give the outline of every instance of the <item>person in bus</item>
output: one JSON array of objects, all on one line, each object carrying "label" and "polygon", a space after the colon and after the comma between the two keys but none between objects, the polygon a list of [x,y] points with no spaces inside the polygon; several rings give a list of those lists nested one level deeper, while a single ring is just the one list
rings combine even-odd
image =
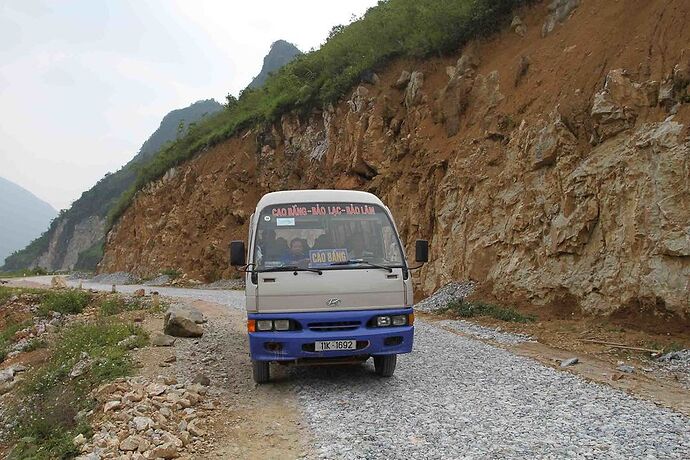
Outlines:
[{"label": "person in bus", "polygon": [[351,259],[363,259],[367,260],[374,257],[374,253],[370,251],[366,247],[366,241],[364,236],[362,232],[357,232],[352,234],[350,238],[348,250],[349,253],[348,256]]},{"label": "person in bus", "polygon": [[295,238],[291,240],[289,248],[287,255],[283,259],[284,265],[289,265],[306,266],[309,262],[309,258],[304,240],[300,238]]}]

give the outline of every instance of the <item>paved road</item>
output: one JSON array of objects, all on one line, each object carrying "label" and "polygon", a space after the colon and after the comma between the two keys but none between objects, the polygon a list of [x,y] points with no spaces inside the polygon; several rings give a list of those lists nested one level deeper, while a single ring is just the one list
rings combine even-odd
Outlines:
[{"label": "paved road", "polygon": [[[321,458],[367,459],[372,458],[492,458],[690,458],[690,418],[619,391],[542,365],[535,361],[469,338],[460,336],[420,321],[417,329],[414,353],[400,357],[395,377],[388,379],[376,378],[370,363],[359,367],[282,368],[275,373],[277,380],[273,385],[297,392],[303,416],[309,426],[317,455]],[[163,295],[211,301],[242,309],[242,293],[238,291],[215,291],[169,288],[153,288]],[[109,290],[110,286],[84,283],[84,287]],[[130,292],[143,286],[120,286],[119,291]]]}]

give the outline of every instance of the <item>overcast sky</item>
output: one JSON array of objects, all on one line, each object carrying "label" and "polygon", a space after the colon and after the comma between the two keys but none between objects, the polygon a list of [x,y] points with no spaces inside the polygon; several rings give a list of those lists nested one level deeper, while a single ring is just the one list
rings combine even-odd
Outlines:
[{"label": "overcast sky", "polygon": [[89,0],[0,0],[0,175],[26,188],[58,209],[65,208],[108,172],[117,170],[136,154],[144,141],[158,126],[163,116],[172,109],[184,107],[198,100],[212,98],[222,103],[227,92],[237,95],[259,71],[271,43],[279,39],[290,41],[303,51],[318,48],[334,25],[348,23],[353,14],[359,16],[377,2],[373,0],[326,1],[322,0],[254,0],[243,2],[224,0],[115,0],[111,1]]}]

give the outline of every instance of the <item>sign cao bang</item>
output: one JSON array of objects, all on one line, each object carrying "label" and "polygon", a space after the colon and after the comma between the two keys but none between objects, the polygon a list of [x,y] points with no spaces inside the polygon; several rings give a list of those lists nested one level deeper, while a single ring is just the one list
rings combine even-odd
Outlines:
[{"label": "sign cao bang", "polygon": [[344,249],[330,249],[310,250],[309,253],[310,267],[327,267],[333,263],[342,262],[346,262],[348,259],[348,250],[343,248]]}]

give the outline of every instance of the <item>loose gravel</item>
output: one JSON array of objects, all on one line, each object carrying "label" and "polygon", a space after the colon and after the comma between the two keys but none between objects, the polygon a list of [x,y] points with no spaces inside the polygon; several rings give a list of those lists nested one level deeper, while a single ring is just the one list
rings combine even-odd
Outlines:
[{"label": "loose gravel", "polygon": [[451,282],[439,289],[432,295],[415,305],[416,310],[424,312],[432,312],[447,307],[448,303],[454,300],[462,300],[468,296],[473,291],[475,284],[470,281],[466,281],[462,282]]},{"label": "loose gravel", "polygon": [[199,289],[220,289],[241,290],[245,290],[245,283],[243,279],[222,279],[211,283],[198,286]]},{"label": "loose gravel", "polygon": [[[358,366],[288,367],[271,366],[276,379],[275,390],[281,387],[297,393],[306,426],[313,439],[316,458],[337,459],[363,459],[550,458],[649,458],[686,459],[690,450],[690,418],[607,386],[589,382],[574,375],[544,366],[529,358],[517,356],[495,346],[453,333],[420,320],[416,326],[414,353],[400,356],[395,376],[386,380],[374,374],[371,362]],[[203,299],[224,304],[233,309],[242,307],[242,293],[237,291],[206,291],[195,289],[159,288],[161,295]],[[219,378],[222,370],[207,366],[211,378]],[[208,336],[220,331],[209,325]],[[245,354],[240,365],[250,366]],[[122,286],[124,291],[138,286]]]},{"label": "loose gravel", "polygon": [[690,349],[685,349],[664,354],[656,360],[656,365],[662,372],[674,376],[686,389],[690,390]]},{"label": "loose gravel", "polygon": [[146,286],[163,286],[169,284],[171,280],[171,277],[163,274],[158,276],[143,283]]},{"label": "loose gravel", "polygon": [[690,418],[608,387],[586,381],[570,374],[545,367],[530,359],[517,356],[499,348],[445,331],[420,321],[416,331],[414,353],[399,357],[396,375],[389,379],[377,379],[370,364],[352,368],[292,368],[288,377],[293,381],[317,444],[319,458],[372,459],[541,458],[686,458],[690,448]]},{"label": "loose gravel", "polygon": [[479,325],[463,320],[444,320],[437,323],[438,325],[485,340],[490,340],[504,344],[516,344],[534,341],[531,335],[512,333],[504,331],[499,328],[492,328]]},{"label": "loose gravel", "polygon": [[139,282],[138,278],[131,274],[127,272],[118,272],[114,273],[97,275],[90,280],[95,283],[110,285],[114,284],[117,285],[135,284]]}]

